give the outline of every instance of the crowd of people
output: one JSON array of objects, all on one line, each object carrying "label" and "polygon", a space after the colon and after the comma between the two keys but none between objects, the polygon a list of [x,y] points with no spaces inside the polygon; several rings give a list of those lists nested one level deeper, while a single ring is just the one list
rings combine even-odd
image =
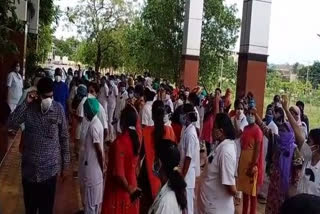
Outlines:
[{"label": "crowd of people", "polygon": [[[182,86],[177,87],[164,80],[153,78],[147,72],[142,76],[101,74],[97,72],[68,69],[66,81],[62,81],[62,69],[56,68],[53,81],[42,69],[38,69],[30,87],[22,91],[22,79],[19,73],[19,65],[8,75],[8,102],[11,112],[7,122],[11,132],[22,130],[22,139],[20,145],[22,156],[22,181],[26,214],[50,214],[53,210],[57,177],[64,177],[71,160],[78,164],[73,176],[79,180],[84,214],[138,214],[177,214],[181,213],[194,214],[233,214],[237,205],[242,201],[242,214],[257,214],[257,202],[266,204],[265,214],[294,213],[288,204],[293,204],[297,201],[319,200],[320,192],[320,129],[310,129],[308,119],[304,112],[304,104],[300,101],[290,108],[287,96],[275,96],[272,104],[268,105],[263,120],[257,113],[254,95],[249,92],[246,96],[236,99],[232,106],[232,91],[228,88],[224,96],[218,87],[213,94],[198,86],[193,89]],[[316,203],[304,203],[311,213],[320,213]],[[206,160],[201,162],[201,156]]]}]

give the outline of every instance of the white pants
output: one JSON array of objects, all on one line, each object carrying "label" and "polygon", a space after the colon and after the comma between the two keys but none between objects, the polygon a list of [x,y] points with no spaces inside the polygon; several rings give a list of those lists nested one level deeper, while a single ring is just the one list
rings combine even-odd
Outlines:
[{"label": "white pants", "polygon": [[84,213],[87,214],[99,214],[100,208],[103,198],[103,183],[93,186],[89,187],[84,184],[80,181],[80,190],[82,202],[84,206]]},{"label": "white pants", "polygon": [[187,204],[187,212],[185,213],[189,214],[193,214],[194,212],[194,205],[195,193],[195,189],[193,188],[186,188]]},{"label": "white pants", "polygon": [[109,135],[107,139],[107,140],[112,142],[113,141],[115,140],[116,136],[116,129],[115,131],[113,124],[112,126],[113,119],[115,108],[115,106],[112,106],[108,105],[108,123]]}]

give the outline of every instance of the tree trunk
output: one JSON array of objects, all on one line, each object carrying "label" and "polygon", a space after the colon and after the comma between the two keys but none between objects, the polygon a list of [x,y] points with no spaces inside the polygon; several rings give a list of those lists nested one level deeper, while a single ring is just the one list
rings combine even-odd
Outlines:
[{"label": "tree trunk", "polygon": [[98,72],[99,72],[100,67],[102,58],[102,53],[101,46],[98,42],[97,47],[97,55],[95,65],[95,71]]}]

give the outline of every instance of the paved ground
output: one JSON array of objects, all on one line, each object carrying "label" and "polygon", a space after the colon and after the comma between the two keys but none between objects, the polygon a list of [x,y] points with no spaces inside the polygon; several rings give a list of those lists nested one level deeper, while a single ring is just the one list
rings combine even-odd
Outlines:
[{"label": "paved ground", "polygon": [[[24,210],[23,195],[21,181],[20,160],[21,160],[18,146],[21,137],[17,136],[13,143],[11,148],[5,160],[0,168],[0,200],[1,214],[23,214]],[[57,186],[55,209],[55,214],[72,214],[79,210],[80,206],[79,188],[77,182],[72,176],[71,170],[67,172],[68,178],[62,183],[59,179]]]},{"label": "paved ground", "polygon": [[[21,182],[20,161],[21,160],[18,146],[20,141],[20,136],[18,136],[14,139],[9,139],[12,144],[11,148],[0,169],[0,204],[1,214],[23,214],[24,212],[23,195]],[[73,179],[71,170],[69,170],[67,174],[67,178],[64,182],[58,181],[57,191],[56,195],[55,214],[74,214],[81,208],[78,184],[77,179]],[[264,207],[259,204],[258,211],[259,214],[264,214]],[[237,206],[236,214],[241,214],[241,206]]]}]

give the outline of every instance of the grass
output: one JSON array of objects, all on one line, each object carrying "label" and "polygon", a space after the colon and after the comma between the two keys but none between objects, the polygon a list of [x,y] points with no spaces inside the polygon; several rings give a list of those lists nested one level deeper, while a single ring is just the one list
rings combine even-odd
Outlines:
[{"label": "grass", "polygon": [[[308,117],[309,119],[309,123],[310,129],[319,128],[320,128],[320,106],[318,105],[313,104],[310,102],[306,103],[305,104],[305,113]],[[268,97],[267,95],[264,100],[264,113],[267,106],[267,105],[271,103],[273,99],[273,97]],[[290,105],[295,105],[296,101],[297,100],[291,100]]]}]

